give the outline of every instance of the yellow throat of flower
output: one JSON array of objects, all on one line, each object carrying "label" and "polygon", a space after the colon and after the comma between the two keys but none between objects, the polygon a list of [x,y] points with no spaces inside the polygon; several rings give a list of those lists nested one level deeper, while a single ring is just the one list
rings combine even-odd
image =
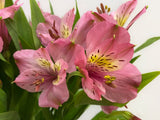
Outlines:
[{"label": "yellow throat of flower", "polygon": [[114,71],[118,69],[118,65],[110,56],[115,53],[111,53],[107,55],[100,54],[98,49],[98,52],[90,55],[88,61],[89,63],[98,67],[101,68],[102,71],[106,71],[106,72],[110,71]]},{"label": "yellow throat of flower", "polygon": [[62,37],[64,38],[68,38],[71,33],[71,31],[70,31],[68,26],[64,25],[63,26],[62,30],[61,28]]}]

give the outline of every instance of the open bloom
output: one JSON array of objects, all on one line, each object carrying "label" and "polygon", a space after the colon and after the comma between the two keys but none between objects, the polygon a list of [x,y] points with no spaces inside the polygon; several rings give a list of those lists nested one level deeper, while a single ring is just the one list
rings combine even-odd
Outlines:
[{"label": "open bloom", "polygon": [[[48,50],[50,54],[54,60],[60,59],[64,59],[68,64],[69,66],[67,70],[67,72],[72,72],[76,70],[76,68],[74,64],[75,58],[80,54],[84,52],[84,49],[82,47],[86,48],[86,37],[89,30],[93,27],[96,22],[94,22],[95,17],[94,17],[90,11],[86,13],[80,18],[80,19],[76,25],[73,31],[69,37],[67,38],[58,38],[56,41],[52,42],[47,42],[46,45],[47,45],[46,47]],[[56,55],[55,52],[52,51],[56,51]]]},{"label": "open bloom", "polygon": [[53,15],[47,15],[45,18],[45,23],[42,23],[38,24],[37,29],[37,35],[41,41],[41,42],[44,46],[48,46],[47,45],[50,41],[54,41],[58,39],[59,38],[68,38],[70,35],[72,30],[72,26],[74,21],[74,9],[71,10],[65,14],[63,18],[62,19],[57,16]]},{"label": "open bloom", "polygon": [[[138,87],[141,81],[141,77],[140,73],[135,66],[129,63],[133,55],[133,49],[134,45],[130,44],[129,41],[130,40],[128,32],[124,29],[108,22],[101,22],[94,26],[89,32],[87,36],[87,42],[86,57],[85,54],[79,54],[79,56],[76,60],[75,64],[79,67],[79,71],[85,76],[82,80],[82,85],[84,90],[89,97],[96,100],[101,100],[101,96],[112,102],[125,103],[132,99],[136,97],[137,93],[137,91],[136,87]],[[108,30],[112,30],[111,34]]]},{"label": "open bloom", "polygon": [[63,103],[68,100],[69,96],[69,94],[66,83],[66,78],[65,80],[66,75],[66,71],[68,67],[67,63],[65,62],[61,59],[55,61],[55,63],[53,63],[46,49],[45,48],[41,48],[37,50],[25,50],[17,51],[14,55],[15,60],[18,67],[20,71],[20,75],[16,78],[14,82],[20,87],[30,92],[37,92],[42,91],[42,92],[39,99],[39,105],[42,107],[53,107],[57,109]]},{"label": "open bloom", "polygon": [[[124,25],[128,19],[130,15],[133,11],[135,8],[137,4],[137,0],[131,0],[121,5],[117,10],[118,11],[116,11],[112,13],[111,14],[115,20],[116,20],[118,25],[120,26],[124,26]],[[129,29],[132,24],[144,13],[145,13],[147,8],[149,7],[145,6],[132,20],[128,25],[126,29]]]},{"label": "open bloom", "polygon": [[[124,25],[135,8],[137,4],[137,0],[131,0],[129,1],[128,1],[120,6],[118,9],[110,14],[110,17],[111,17],[115,20],[111,20],[111,18],[110,18],[110,22],[115,23],[116,21],[116,24],[120,26],[124,26]],[[141,15],[145,13],[147,8],[149,7],[145,6],[131,21],[126,28],[128,30],[131,26]],[[97,10],[99,14],[99,16],[103,17],[106,21],[108,19],[108,15],[106,18],[106,14],[109,14],[107,13],[106,13],[106,9],[103,5],[102,3],[101,5],[101,9],[98,8]]]}]

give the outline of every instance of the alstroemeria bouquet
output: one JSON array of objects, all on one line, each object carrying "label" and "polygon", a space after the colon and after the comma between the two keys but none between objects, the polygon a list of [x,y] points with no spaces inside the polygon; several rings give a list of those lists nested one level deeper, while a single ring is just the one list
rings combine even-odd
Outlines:
[{"label": "alstroemeria bouquet", "polygon": [[97,7],[97,11],[88,11],[80,17],[77,5],[76,3],[76,9],[71,9],[61,18],[57,16],[53,12],[52,6],[50,3],[51,13],[47,13],[42,10],[35,0],[30,0],[31,12],[31,21],[27,20],[25,15],[18,0],[14,3],[10,0],[0,0],[0,67],[1,65],[0,74],[0,120],[72,120],[78,119],[90,104],[100,105],[103,111],[96,115],[92,120],[138,120],[141,119],[126,111],[118,111],[117,109],[124,106],[127,107],[127,103],[136,97],[138,92],[156,77],[160,74],[160,71],[142,74],[139,71],[133,64],[140,56],[133,57],[133,54],[150,45],[159,39],[159,37],[151,38],[134,50],[135,45],[130,43],[130,35],[128,31],[133,24],[142,14],[146,12],[147,6],[144,7],[133,19],[126,27],[123,27],[125,23],[136,6],[138,0],[131,0],[123,4],[115,11],[110,12],[110,8],[101,4]]}]

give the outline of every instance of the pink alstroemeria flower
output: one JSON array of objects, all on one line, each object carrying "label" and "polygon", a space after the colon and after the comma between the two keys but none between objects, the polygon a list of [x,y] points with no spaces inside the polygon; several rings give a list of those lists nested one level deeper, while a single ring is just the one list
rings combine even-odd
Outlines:
[{"label": "pink alstroemeria flower", "polygon": [[37,35],[39,39],[40,39],[42,44],[45,46],[47,46],[50,41],[54,41],[58,39],[59,38],[68,38],[70,35],[72,31],[72,27],[74,20],[75,15],[74,14],[74,9],[71,10],[65,14],[63,18],[62,19],[57,16],[53,15],[47,15],[45,18],[45,23],[42,23],[38,24],[37,29]]},{"label": "pink alstroemeria flower", "polygon": [[[137,0],[131,0],[123,4],[114,12],[112,12],[109,16],[110,8],[108,8],[101,3],[100,6],[100,8],[97,7],[97,11],[99,12],[94,14],[98,17],[100,17],[98,18],[102,20],[103,19],[108,21],[112,23],[114,23],[122,27],[123,25],[124,27],[124,25],[128,19],[130,15],[133,11],[135,8],[137,4]],[[141,15],[145,13],[147,8],[149,7],[147,6],[145,6],[131,21],[126,28],[128,30],[131,26]]]},{"label": "pink alstroemeria flower", "polygon": [[[111,17],[112,15],[113,17],[117,22],[118,25],[120,26],[124,26],[124,25],[128,19],[130,15],[133,11],[135,8],[137,4],[137,0],[131,0],[121,5],[117,10],[118,11],[114,11],[116,12],[111,13]],[[132,20],[128,25],[126,29],[128,30],[131,26],[141,15],[145,13],[147,8],[149,7],[145,6]]]},{"label": "pink alstroemeria flower", "polygon": [[5,24],[4,19],[11,18],[13,18],[14,15],[17,10],[19,9],[21,5],[17,5],[17,2],[20,0],[17,0],[14,4],[14,5],[4,8],[5,0],[0,0],[0,37],[2,38],[3,42],[3,49],[7,49],[10,43],[11,39],[11,38],[8,32],[7,28]]},{"label": "pink alstroemeria flower", "polygon": [[68,100],[69,96],[68,87],[67,89],[66,81],[65,76],[66,78],[66,71],[68,67],[67,63],[65,62],[61,59],[55,61],[55,63],[53,63],[46,49],[44,48],[40,48],[37,50],[25,50],[17,51],[14,55],[15,60],[18,67],[20,71],[20,75],[16,78],[14,82],[20,87],[30,92],[37,92],[42,91],[42,92],[39,99],[39,106],[44,107],[53,107],[57,109],[61,105],[66,101]]},{"label": "pink alstroemeria flower", "polygon": [[[68,73],[72,72],[76,70],[76,68],[74,64],[75,58],[76,58],[78,54],[80,54],[84,52],[84,49],[80,46],[84,46],[82,47],[86,48],[86,37],[89,30],[93,27],[95,23],[94,20],[95,18],[90,11],[86,13],[80,18],[80,19],[76,25],[73,31],[69,37],[64,39],[65,38],[60,38],[53,42],[49,42],[47,46],[48,51],[50,51],[50,55],[56,60],[61,58],[62,59],[63,59],[68,63],[69,67],[67,71]],[[53,51],[56,51],[56,54],[53,55]]]},{"label": "pink alstroemeria flower", "polygon": [[[124,28],[116,26],[113,24],[109,22],[101,22],[94,26],[89,32],[86,40],[88,44],[87,43],[86,56],[84,55],[86,54],[79,54],[79,58],[78,56],[76,59],[75,65],[79,67],[79,71],[85,76],[82,80],[82,85],[84,90],[89,97],[96,100],[101,100],[101,96],[102,96],[106,99],[112,102],[123,103],[125,103],[136,97],[137,93],[137,88],[139,85],[141,81],[141,77],[140,73],[135,66],[129,63],[133,55],[133,49],[134,45],[130,44],[129,41],[130,40],[128,32]],[[112,36],[113,37],[108,38],[108,36],[111,36],[110,32],[108,31],[112,31]],[[108,29],[112,27],[112,29]]]}]

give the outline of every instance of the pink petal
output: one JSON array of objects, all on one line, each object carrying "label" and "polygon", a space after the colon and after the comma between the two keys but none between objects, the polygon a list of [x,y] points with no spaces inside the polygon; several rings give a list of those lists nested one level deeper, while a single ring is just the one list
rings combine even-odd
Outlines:
[{"label": "pink petal", "polygon": [[29,69],[23,72],[15,79],[14,83],[15,83],[20,87],[30,92],[37,92],[41,91],[49,85],[49,82],[42,85],[40,85],[39,89],[36,89],[36,85],[33,83],[36,82],[38,80],[42,81],[40,80],[44,79],[42,78],[47,79],[43,77],[47,75],[47,74],[46,72],[40,69]]},{"label": "pink petal", "polygon": [[58,109],[58,107],[62,105],[64,102],[68,100],[69,96],[69,92],[67,88],[66,81],[64,81],[64,82],[56,86],[52,85],[52,84],[47,88],[44,90],[43,91],[40,96],[39,101],[39,106],[42,107],[52,107]]},{"label": "pink petal", "polygon": [[[112,66],[113,65],[117,66],[113,69],[105,68],[109,70],[107,71],[113,71],[118,70],[125,66],[125,65],[129,63],[129,62],[132,58],[133,56],[134,50],[133,47],[135,46],[129,43],[126,43],[118,44],[116,40],[114,39],[108,39],[110,40],[105,40],[105,42],[100,43],[100,42],[94,45],[93,44],[89,44],[91,45],[87,48],[86,53],[88,58],[90,58],[91,55],[97,55],[97,57],[104,56],[103,60],[104,59],[110,59],[111,64],[112,62]],[[105,61],[105,62],[109,62],[109,61]]]},{"label": "pink petal", "polygon": [[79,19],[79,20],[75,26],[75,27],[72,34],[70,38],[71,41],[77,43],[75,44],[79,44],[85,48],[86,48],[86,37],[89,30],[93,27],[95,23],[94,22],[95,18],[91,12],[91,11],[87,12]]},{"label": "pink petal", "polygon": [[111,14],[115,19],[116,20],[118,25],[121,26],[123,26],[129,17],[132,12],[135,8],[137,4],[137,0],[131,0],[121,5],[117,10],[117,11]]},{"label": "pink petal", "polygon": [[1,9],[0,10],[0,15],[1,19],[5,19],[11,17],[9,18],[13,18],[14,15],[16,11],[20,8],[22,4],[18,5],[17,4],[18,1],[16,1],[14,5]]},{"label": "pink petal", "polygon": [[134,25],[134,23],[141,15],[145,13],[148,7],[149,6],[146,6],[135,16],[129,24],[126,29],[128,30],[132,25],[133,23]]},{"label": "pink petal", "polygon": [[[62,38],[67,38],[71,33],[72,32],[72,28],[75,16],[74,13],[74,8],[70,10],[70,11],[65,14],[61,21],[60,29],[61,33],[60,31],[61,35],[62,36],[64,37]],[[65,32],[68,31],[68,36],[66,33],[64,36],[63,32]]]},{"label": "pink petal", "polygon": [[[61,19],[58,17],[54,15],[47,15],[49,16],[45,17],[45,21],[46,19],[45,23],[40,23],[38,24],[36,32],[38,37],[41,41],[41,43],[45,46],[47,46],[50,41],[52,41],[56,40],[56,38],[52,38],[49,33],[49,30],[51,30],[53,34],[54,34],[58,36],[60,35],[60,27]],[[54,25],[55,30],[52,28]]]},{"label": "pink petal", "polygon": [[106,74],[108,75],[116,77],[116,79],[111,83],[116,87],[111,87],[106,84],[104,84],[105,90],[106,88],[106,92],[103,96],[108,100],[112,102],[123,103],[125,103],[133,99],[137,96],[137,88],[141,82],[141,74],[135,66],[129,63],[128,65],[127,65],[122,69],[118,71],[113,72]]},{"label": "pink petal", "polygon": [[38,63],[37,59],[41,58],[45,59],[51,63],[52,63],[52,62],[48,53],[45,48],[41,48],[37,50],[23,50],[15,52],[14,55],[13,55],[17,65],[20,71],[21,72],[22,72],[28,69],[34,68],[41,67]]},{"label": "pink petal", "polygon": [[0,38],[0,53],[2,51],[3,47],[3,41],[1,37]]},{"label": "pink petal", "polygon": [[90,78],[88,74],[87,70],[86,70],[82,68],[81,70],[80,68],[80,72],[86,77],[82,78],[82,85],[85,92],[91,99],[98,100],[98,101],[101,100],[101,95],[105,93],[105,90],[101,83]]},{"label": "pink petal", "polygon": [[58,83],[53,84],[55,85],[58,85],[64,82],[66,77],[66,71],[68,68],[68,64],[62,59],[58,59],[60,60],[56,61],[55,65],[60,67],[60,70],[57,70],[58,74],[58,80],[59,78]]},{"label": "pink petal", "polygon": [[48,47],[47,45],[47,49],[54,60],[56,61],[60,59],[62,59],[67,62],[69,67],[67,71],[68,72],[72,72],[76,70],[74,63],[77,56],[78,57],[82,57],[78,55],[80,54],[81,55],[84,51],[84,49],[79,45],[75,44],[70,41],[66,39],[58,39],[58,40],[52,43],[49,43]]},{"label": "pink petal", "polygon": [[113,106],[101,106],[102,109],[104,113],[108,114],[112,112],[112,111],[117,109],[119,107]]},{"label": "pink petal", "polygon": [[108,22],[106,21],[104,22],[97,23],[89,32],[88,32],[86,40],[86,44],[87,48],[92,48],[89,46],[97,46],[97,44],[105,42],[104,43],[106,42],[106,39],[110,39],[114,38],[117,43],[118,44],[122,43],[126,43],[130,41],[130,36],[128,32],[128,31],[123,28],[116,25]]}]

